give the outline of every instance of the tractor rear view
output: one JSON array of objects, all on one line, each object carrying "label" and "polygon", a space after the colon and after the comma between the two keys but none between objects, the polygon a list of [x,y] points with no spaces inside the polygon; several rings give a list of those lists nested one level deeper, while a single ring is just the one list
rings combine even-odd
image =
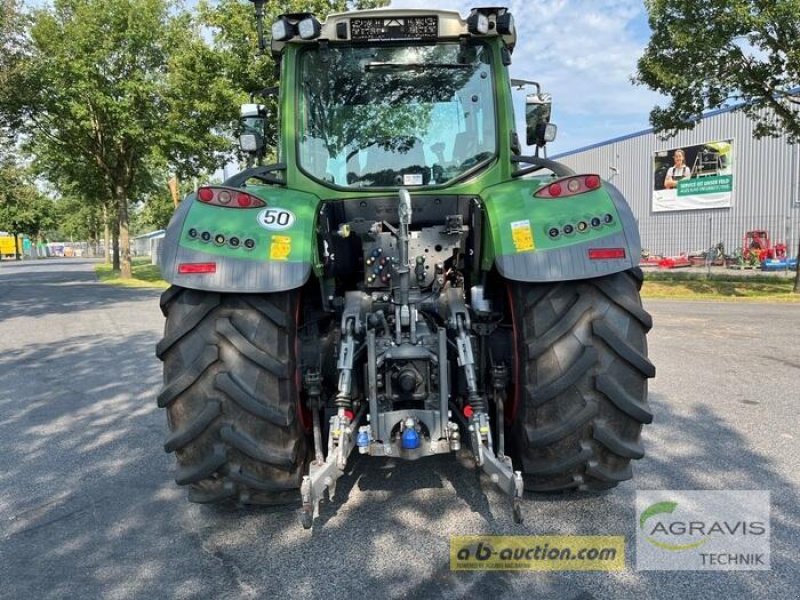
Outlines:
[{"label": "tractor rear view", "polygon": [[[631,211],[620,192],[594,174],[578,174],[537,154],[556,132],[549,120],[551,99],[534,82],[513,82],[534,87],[526,102],[527,140],[538,156],[521,156],[508,72],[516,37],[512,15],[504,8],[477,8],[465,19],[451,11],[385,9],[332,14],[322,24],[311,14],[284,15],[272,27],[272,53],[280,67],[278,164],[252,166],[219,186],[205,186],[184,200],[169,226],[160,259],[162,274],[173,285],[161,298],[167,328],[156,352],[164,364],[164,386],[158,398],[171,431],[164,447],[177,458],[176,479],[196,502],[270,503],[300,500],[303,526],[309,527],[326,490],[331,496],[351,454],[412,460],[469,450],[477,466],[508,495],[516,520],[520,520],[522,491],[601,490],[631,477],[631,460],[643,457],[640,429],[653,418],[647,403],[647,379],[654,375],[645,340],[652,321],[640,302],[639,237]],[[264,108],[258,104],[244,107],[241,146],[257,159],[264,153]]]}]

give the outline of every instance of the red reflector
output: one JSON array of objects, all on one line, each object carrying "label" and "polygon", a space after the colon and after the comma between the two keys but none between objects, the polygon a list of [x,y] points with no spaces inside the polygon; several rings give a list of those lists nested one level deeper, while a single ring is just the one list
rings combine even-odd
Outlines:
[{"label": "red reflector", "polygon": [[548,189],[549,193],[551,197],[556,197],[561,195],[562,191],[561,185],[558,183],[554,183],[550,185],[549,184]]},{"label": "red reflector", "polygon": [[199,199],[203,202],[210,202],[214,196],[213,189],[203,187],[199,189],[197,194]]},{"label": "red reflector", "polygon": [[587,175],[584,180],[585,186],[591,190],[596,189],[600,187],[601,183],[599,176],[595,175]]},{"label": "red reflector", "polygon": [[601,260],[622,259],[626,258],[626,253],[624,248],[601,248],[597,249],[588,249],[588,256],[590,260]]},{"label": "red reflector", "polygon": [[216,263],[181,263],[178,267],[178,274],[191,274],[216,273]]}]

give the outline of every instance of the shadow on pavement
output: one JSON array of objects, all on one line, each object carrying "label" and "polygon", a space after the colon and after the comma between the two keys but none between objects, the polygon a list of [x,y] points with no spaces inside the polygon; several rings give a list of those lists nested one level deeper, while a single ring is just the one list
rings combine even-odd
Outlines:
[{"label": "shadow on pavement", "polygon": [[[337,500],[322,507],[322,516],[313,532],[302,531],[295,508],[225,510],[186,503],[185,493],[172,482],[172,458],[162,451],[166,417],[155,405],[161,369],[154,356],[157,331],[140,331],[117,338],[100,334],[67,338],[59,346],[32,344],[0,354],[0,512],[4,525],[0,539],[0,578],[6,598],[349,598],[362,596],[386,598],[671,598],[791,598],[796,594],[797,542],[800,537],[800,501],[796,486],[766,453],[771,444],[760,450],[735,427],[721,408],[698,399],[679,410],[666,394],[651,394],[657,421],[645,434],[648,456],[636,466],[637,479],[605,494],[524,500],[525,524],[513,524],[507,499],[454,456],[410,462],[354,459],[350,474],[339,481]],[[634,571],[635,485],[642,489],[767,489],[772,491],[772,572],[638,572]],[[627,569],[621,573],[452,572],[449,565],[450,536],[471,534],[526,535],[624,535],[627,539]],[[115,289],[85,302],[113,301]],[[135,290],[118,290],[127,299],[138,297]]]}]

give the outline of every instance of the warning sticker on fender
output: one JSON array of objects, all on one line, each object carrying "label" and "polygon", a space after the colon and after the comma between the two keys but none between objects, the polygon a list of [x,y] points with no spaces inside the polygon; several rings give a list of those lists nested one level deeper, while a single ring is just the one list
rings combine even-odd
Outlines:
[{"label": "warning sticker on fender", "polygon": [[287,260],[291,250],[292,237],[288,236],[273,235],[271,240],[270,247],[269,258],[272,260]]},{"label": "warning sticker on fender", "polygon": [[529,219],[522,221],[518,221],[510,223],[512,236],[512,241],[516,251],[521,252],[533,250],[536,248],[535,247],[533,235]]}]

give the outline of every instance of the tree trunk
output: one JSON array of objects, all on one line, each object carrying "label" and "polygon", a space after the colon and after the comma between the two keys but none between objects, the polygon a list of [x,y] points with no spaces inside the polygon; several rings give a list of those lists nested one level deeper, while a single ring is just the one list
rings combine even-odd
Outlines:
[{"label": "tree trunk", "polygon": [[19,248],[18,233],[16,232],[13,233],[14,239],[14,248],[15,260],[19,261],[21,259],[19,251]]},{"label": "tree trunk", "polygon": [[114,219],[111,224],[112,228],[112,270],[118,272],[120,271],[120,250],[119,227],[118,219]]},{"label": "tree trunk", "polygon": [[102,208],[104,231],[104,238],[103,236],[104,246],[103,250],[104,254],[104,261],[106,265],[111,263],[110,243],[111,231],[109,222],[108,207],[104,204]]},{"label": "tree trunk", "polygon": [[116,188],[116,198],[118,209],[119,237],[121,260],[121,277],[124,279],[132,279],[132,271],[130,247],[129,222],[128,203],[126,190],[119,184]]}]

